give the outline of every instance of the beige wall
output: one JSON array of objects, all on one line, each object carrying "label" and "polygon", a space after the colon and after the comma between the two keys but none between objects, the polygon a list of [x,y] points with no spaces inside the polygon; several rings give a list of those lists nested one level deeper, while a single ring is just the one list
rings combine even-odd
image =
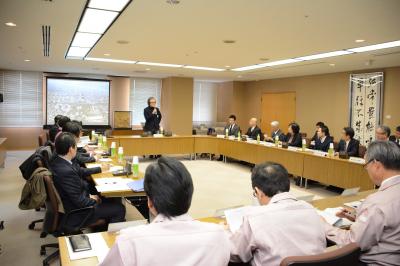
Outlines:
[{"label": "beige wall", "polygon": [[242,126],[242,132],[243,130],[243,126],[247,127],[247,116],[247,112],[245,112],[244,99],[246,95],[245,87],[245,83],[241,82],[233,81],[235,82],[223,82],[218,84],[217,91],[217,122],[226,122],[229,116],[232,114],[236,115],[237,119],[237,123]]},{"label": "beige wall", "polygon": [[[368,71],[359,71],[355,72],[347,72],[299,77],[265,80],[250,82],[246,82],[243,89],[247,97],[243,97],[243,108],[242,112],[243,116],[248,118],[252,116],[260,117],[261,109],[261,97],[263,93],[270,92],[296,92],[296,121],[300,124],[302,132],[306,132],[309,135],[313,134],[314,126],[317,121],[324,121],[329,127],[332,134],[333,134],[337,140],[340,136],[341,129],[349,124],[349,75],[352,73],[362,73]],[[384,89],[383,118],[383,123],[393,128],[400,124],[400,109],[398,106],[398,100],[400,96],[400,66],[395,68],[379,69],[375,71],[383,71],[385,76]],[[281,126],[287,131],[285,124]],[[391,119],[385,118],[390,115]]]},{"label": "beige wall", "polygon": [[39,127],[33,128],[16,128],[0,128],[0,138],[7,138],[6,144],[7,150],[35,150],[38,146],[38,137],[43,131],[43,129]]},{"label": "beige wall", "polygon": [[130,84],[130,78],[120,77],[110,77],[110,82],[111,80],[110,87],[110,125],[113,126],[113,119],[114,111],[129,111],[129,106]]},{"label": "beige wall", "polygon": [[165,130],[172,131],[173,134],[184,135],[192,135],[193,106],[193,90],[194,82],[193,78],[170,77],[162,80],[162,85],[161,102],[163,118],[161,123]]}]

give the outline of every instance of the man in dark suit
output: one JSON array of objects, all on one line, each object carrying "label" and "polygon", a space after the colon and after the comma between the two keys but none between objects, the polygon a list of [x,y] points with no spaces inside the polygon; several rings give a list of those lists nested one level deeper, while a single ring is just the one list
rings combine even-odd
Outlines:
[{"label": "man in dark suit", "polygon": [[[50,164],[50,168],[53,175],[54,184],[61,198],[66,213],[70,212],[73,210],[87,207],[94,206],[94,215],[88,220],[87,224],[91,224],[100,219],[105,219],[107,223],[117,222],[121,222],[125,220],[125,208],[119,199],[104,199],[97,195],[91,195],[87,184],[82,176],[82,173],[79,167],[71,162],[76,155],[77,150],[75,136],[67,132],[62,132],[56,139],[55,144],[56,154]],[[71,223],[75,225],[80,223],[82,221],[76,220],[71,221]]]},{"label": "man in dark suit", "polygon": [[333,143],[333,140],[331,136],[330,137],[329,128],[325,125],[323,126],[321,126],[317,131],[318,138],[316,140],[314,149],[317,150],[328,152],[330,144],[331,143]]},{"label": "man in dark suit", "polygon": [[310,148],[313,149],[311,148],[315,147],[315,143],[318,138],[318,129],[326,124],[323,124],[325,123],[320,121],[315,124],[316,129],[315,132],[315,133],[311,139],[310,142]]},{"label": "man in dark suit", "polygon": [[230,115],[228,119],[228,123],[225,127],[224,129],[224,133],[226,134],[226,130],[228,130],[228,136],[233,136],[237,137],[240,130],[240,128],[236,123],[236,116],[232,114],[233,115]]},{"label": "man in dark suit", "polygon": [[348,156],[358,157],[359,155],[359,141],[355,139],[354,138],[355,133],[352,127],[344,127],[342,132],[342,136],[340,141],[338,145],[337,152],[343,152],[347,154],[348,154]]},{"label": "man in dark suit", "polygon": [[271,129],[272,133],[271,132],[271,137],[267,137],[269,136],[266,134],[264,134],[265,140],[269,142],[275,142],[276,135],[277,137],[278,135],[278,140],[284,142],[286,137],[285,135],[280,128],[279,123],[278,121],[273,121],[269,124],[271,125]]},{"label": "man in dark suit", "polygon": [[247,133],[246,131],[246,135],[250,138],[254,140],[256,140],[258,135],[261,141],[265,138],[264,137],[261,131],[261,130],[257,125],[257,119],[255,118],[251,118],[249,122],[249,127]]},{"label": "man in dark suit", "polygon": [[160,128],[160,124],[162,117],[160,110],[156,106],[156,100],[154,97],[150,97],[147,102],[149,106],[144,109],[145,124],[143,128],[144,132],[148,132],[152,134],[155,134],[159,132]]}]

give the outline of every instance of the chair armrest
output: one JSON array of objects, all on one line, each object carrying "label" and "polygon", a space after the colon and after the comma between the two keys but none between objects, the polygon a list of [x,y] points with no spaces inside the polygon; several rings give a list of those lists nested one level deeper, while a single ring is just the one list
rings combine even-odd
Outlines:
[{"label": "chair armrest", "polygon": [[[91,206],[82,208],[78,209],[75,209],[65,214],[61,227],[63,231],[75,232],[78,231],[84,227],[89,219],[93,216],[94,212],[94,206]],[[78,224],[73,224],[71,221],[75,220],[74,219],[78,218],[80,220]]]}]

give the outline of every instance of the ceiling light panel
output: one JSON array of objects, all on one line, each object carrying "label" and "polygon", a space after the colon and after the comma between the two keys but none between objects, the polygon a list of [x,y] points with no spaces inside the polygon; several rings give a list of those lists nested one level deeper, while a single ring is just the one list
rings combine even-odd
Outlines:
[{"label": "ceiling light panel", "polygon": [[353,52],[344,50],[337,50],[339,51],[335,51],[326,53],[316,54],[308,56],[300,57],[294,59],[305,61],[319,59],[338,56],[354,53]]},{"label": "ceiling light panel", "polygon": [[81,22],[78,29],[78,32],[95,33],[103,34],[112,23],[119,13],[114,11],[101,10],[95,9],[87,8],[85,12]]},{"label": "ceiling light panel", "polygon": [[78,57],[82,58],[89,52],[90,48],[76,47],[70,47],[70,48],[67,54],[67,57]]},{"label": "ceiling light panel", "polygon": [[358,53],[363,52],[370,51],[383,49],[396,47],[400,46],[400,40],[397,41],[389,42],[373,45],[365,46],[356,48],[348,49],[346,50],[349,51]]},{"label": "ceiling light panel", "polygon": [[106,62],[117,63],[132,64],[134,64],[138,61],[128,60],[113,59],[109,58],[100,58],[86,57],[85,60],[92,61]]},{"label": "ceiling light panel", "polygon": [[231,69],[234,71],[244,71],[256,69],[263,68],[266,66],[258,64],[257,65],[253,65],[242,67]]},{"label": "ceiling light panel", "polygon": [[190,69],[201,70],[216,71],[225,71],[225,69],[215,68],[207,67],[191,66],[184,66],[184,68]]},{"label": "ceiling light panel", "polygon": [[281,60],[269,62],[268,63],[260,64],[262,66],[266,67],[270,66],[274,66],[286,64],[295,63],[303,60],[297,59],[284,59],[286,60]]},{"label": "ceiling light panel", "polygon": [[144,65],[154,66],[169,67],[176,68],[183,67],[183,65],[171,64],[161,63],[145,62],[137,62],[137,64]]},{"label": "ceiling light panel", "polygon": [[95,45],[95,44],[101,36],[101,34],[76,32],[75,36],[71,45],[71,46],[78,47],[91,47]]},{"label": "ceiling light panel", "polygon": [[91,8],[101,9],[113,11],[120,11],[131,1],[129,0],[90,0],[88,7]]}]

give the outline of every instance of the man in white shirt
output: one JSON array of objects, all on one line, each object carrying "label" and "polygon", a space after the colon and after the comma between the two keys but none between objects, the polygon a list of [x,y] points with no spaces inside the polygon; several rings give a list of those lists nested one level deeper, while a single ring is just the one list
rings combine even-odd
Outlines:
[{"label": "man in white shirt", "polygon": [[158,161],[147,167],[145,175],[144,188],[148,198],[148,206],[151,213],[156,217],[151,224],[129,228],[121,231],[115,243],[102,263],[102,266],[109,265],[116,266],[149,265],[153,266],[158,265],[227,265],[229,261],[229,240],[221,225],[199,222],[190,217],[187,213],[189,209],[193,193],[193,185],[191,175],[182,163],[173,158],[161,157]]},{"label": "man in white shirt", "polygon": [[279,265],[284,258],[290,256],[309,255],[318,254],[324,252],[326,245],[326,241],[323,224],[315,209],[309,204],[303,201],[298,200],[289,193],[290,183],[287,171],[281,164],[267,162],[256,166],[253,170],[251,178],[254,194],[261,206],[251,207],[245,213],[241,227],[235,233],[231,235],[231,262],[251,262],[252,265]]},{"label": "man in white shirt", "polygon": [[[344,230],[334,227],[325,222],[326,233],[327,237],[339,245],[344,245],[355,242],[359,245],[362,251],[360,261],[368,265],[400,265],[400,217],[399,213],[400,209],[400,149],[392,141],[375,141],[370,144],[367,151],[365,167],[373,183],[380,187],[376,193],[372,194],[365,199],[361,205],[357,208],[355,222],[351,225],[350,230]],[[345,210],[337,215],[341,217],[351,218]]]}]

